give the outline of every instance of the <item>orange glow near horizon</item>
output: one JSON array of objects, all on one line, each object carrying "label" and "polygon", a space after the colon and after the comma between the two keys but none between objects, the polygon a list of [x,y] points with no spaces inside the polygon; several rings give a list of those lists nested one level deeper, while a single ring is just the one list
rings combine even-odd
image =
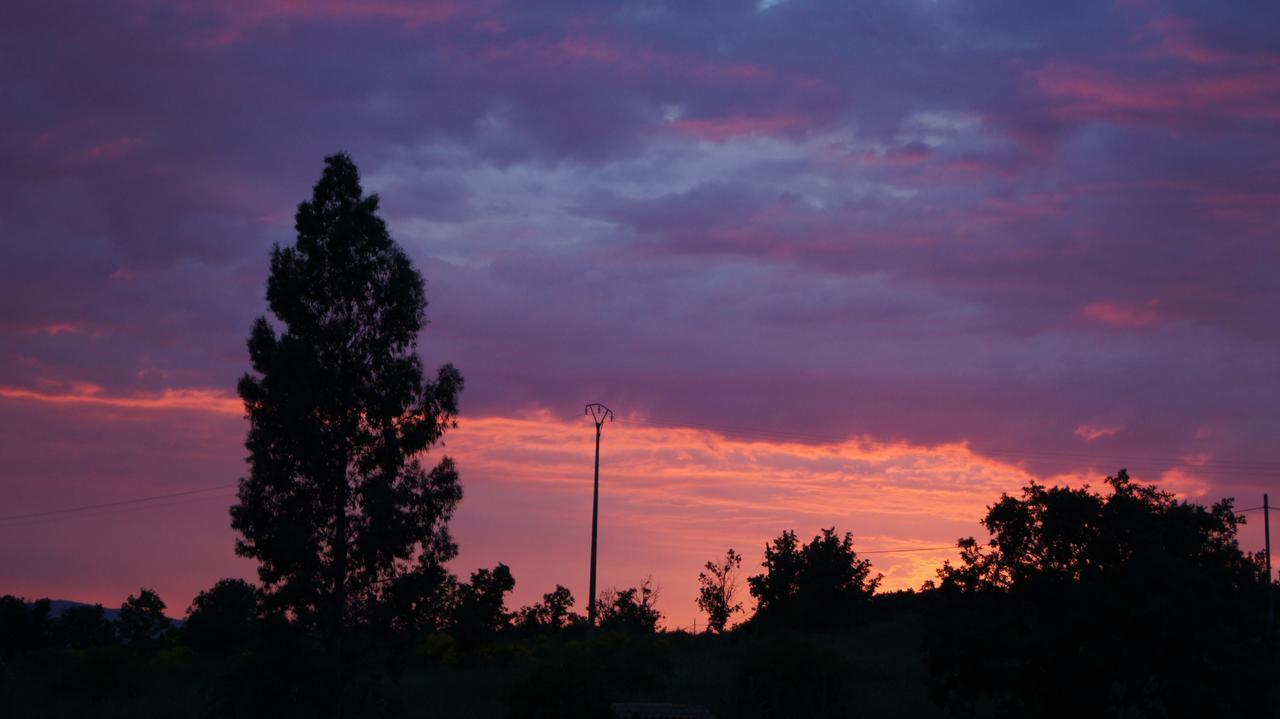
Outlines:
[{"label": "orange glow near horizon", "polygon": [[[686,627],[701,618],[694,604],[697,575],[703,564],[732,547],[745,556],[740,583],[742,600],[751,607],[744,578],[758,572],[764,544],[789,528],[806,540],[826,526],[854,533],[855,545],[883,576],[882,590],[915,588],[933,576],[960,536],[985,536],[977,521],[1002,492],[1014,493],[1031,480],[1074,485],[1102,477],[1096,472],[1038,478],[1015,464],[984,457],[963,444],[921,445],[859,437],[819,445],[780,439],[741,439],[700,428],[655,426],[639,416],[622,417],[604,427],[601,466],[600,586],[631,586],[650,576],[663,592],[659,605],[668,627]],[[461,472],[465,495],[452,525],[462,551],[452,568],[463,578],[475,568],[505,561],[518,579],[511,607],[535,601],[558,583],[570,587],[584,611],[594,431],[587,419],[560,419],[544,411],[515,416],[464,417],[427,460],[453,455]],[[95,452],[128,453],[145,444],[153,422],[180,428],[169,449],[192,459],[225,455],[230,468],[243,435],[242,404],[232,393],[207,389],[167,389],[158,393],[111,395],[91,384],[74,384],[53,393],[0,386],[0,403],[36,402],[81,421],[130,434]],[[207,534],[185,540],[230,554],[229,527],[214,515],[226,509],[213,503],[193,504],[179,511],[199,513]],[[210,568],[202,579],[195,565],[169,590],[176,608],[227,570]],[[1170,488],[1201,495],[1207,487],[1192,475],[1169,474]],[[168,418],[182,412],[189,418],[176,425]],[[111,596],[77,596],[110,604]],[[148,579],[163,590],[165,577]],[[102,458],[80,458],[89,467]],[[136,521],[152,521],[139,512]]]}]

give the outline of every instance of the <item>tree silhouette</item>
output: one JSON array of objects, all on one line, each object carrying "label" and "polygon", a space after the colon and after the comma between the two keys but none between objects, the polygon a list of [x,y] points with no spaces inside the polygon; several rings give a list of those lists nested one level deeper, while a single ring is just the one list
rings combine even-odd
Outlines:
[{"label": "tree silhouette", "polygon": [[651,579],[645,579],[639,586],[625,589],[607,589],[601,592],[597,601],[599,622],[602,628],[632,632],[651,633],[655,631],[663,615],[655,608],[659,595],[659,589],[653,586]]},{"label": "tree silhouette", "polygon": [[1134,483],[1124,470],[1106,479],[1109,492],[1029,484],[1019,497],[1001,496],[982,521],[992,536],[984,545],[971,538],[960,540],[961,560],[939,570],[939,602],[929,621],[926,644],[934,697],[959,710],[988,702],[1003,716],[1151,716],[1274,715],[1273,694],[1259,688],[1276,666],[1275,635],[1264,631],[1263,576],[1256,561],[1240,550],[1235,536],[1243,518],[1235,514],[1228,498],[1208,508],[1179,500],[1155,487]]},{"label": "tree silhouette", "polygon": [[104,607],[100,604],[67,607],[53,623],[52,632],[55,643],[61,646],[81,650],[113,643],[116,639],[116,633],[112,623],[106,617]]},{"label": "tree silhouette", "polygon": [[247,646],[253,637],[261,617],[261,597],[256,587],[241,579],[223,579],[207,590],[199,592],[188,609],[183,633],[188,644],[200,651],[225,653]]},{"label": "tree silhouette", "polygon": [[765,547],[764,574],[749,577],[750,592],[757,600],[755,620],[761,624],[813,628],[849,625],[858,620],[880,581],[880,575],[870,577],[870,561],[857,559],[851,533],[838,537],[834,528],[824,529],[809,543],[801,546],[794,532],[786,531]]},{"label": "tree silhouette", "polygon": [[459,585],[453,629],[457,639],[465,643],[472,643],[492,636],[509,625],[512,616],[505,608],[505,596],[514,589],[515,581],[509,569],[505,564],[499,563],[493,570],[483,568],[471,573],[470,582]]},{"label": "tree silhouette", "polygon": [[541,602],[521,608],[516,614],[516,622],[522,629],[533,630],[556,630],[565,628],[581,620],[581,616],[571,611],[575,601],[570,590],[562,585],[557,585],[552,592],[544,594]]},{"label": "tree silhouette", "polygon": [[447,456],[429,470],[420,463],[421,456],[455,423],[463,377],[449,364],[440,368],[434,381],[426,381],[415,349],[426,306],[423,280],[377,215],[378,196],[363,194],[355,164],[344,154],[326,157],[325,168],[310,200],[299,205],[295,218],[296,245],[273,248],[266,298],[281,331],[265,318],[257,319],[247,343],[254,370],[238,383],[250,423],[247,441],[251,473],[239,483],[238,504],[232,508],[232,526],[239,532],[236,553],[257,560],[266,598],[307,625],[322,628],[333,656],[340,656],[342,628],[360,619],[389,617],[381,605],[391,602],[397,581],[406,574],[442,564],[457,553],[446,524],[462,494],[453,462]]},{"label": "tree silhouette", "polygon": [[11,595],[0,596],[0,654],[13,654],[31,651],[45,646],[50,640],[51,623],[49,617],[52,603],[47,599],[41,599],[29,604],[24,599]]},{"label": "tree silhouette", "polygon": [[733,613],[742,612],[742,605],[734,601],[737,591],[736,575],[741,565],[742,557],[731,548],[727,552],[722,563],[708,561],[705,566],[705,571],[700,573],[698,577],[700,588],[696,603],[708,616],[708,627],[711,632],[723,633]]},{"label": "tree silhouette", "polygon": [[391,616],[390,623],[398,628],[430,633],[444,631],[450,626],[458,599],[459,585],[457,579],[438,561],[425,555],[415,570],[401,575],[390,586],[388,611]]},{"label": "tree silhouette", "polygon": [[150,589],[142,588],[138,595],[130,595],[121,607],[118,625],[121,638],[127,643],[136,647],[146,647],[155,641],[169,629],[171,622],[163,613],[166,606],[157,593]]}]

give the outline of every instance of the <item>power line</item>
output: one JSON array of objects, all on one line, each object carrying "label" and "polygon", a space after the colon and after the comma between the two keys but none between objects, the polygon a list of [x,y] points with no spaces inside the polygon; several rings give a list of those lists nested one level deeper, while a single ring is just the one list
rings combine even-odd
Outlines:
[{"label": "power line", "polygon": [[225,484],[165,494],[149,496],[104,503],[48,510],[39,512],[0,516],[0,521],[12,521],[32,519],[78,513],[87,511],[119,507],[200,494],[236,487],[238,483]]},{"label": "power line", "polygon": [[206,502],[210,500],[222,500],[229,501],[235,498],[235,494],[207,494],[173,500],[117,507],[80,513],[66,514],[0,522],[0,529],[12,527],[26,527],[43,523],[73,520],[77,522],[124,513],[152,510],[167,509],[200,502]]}]

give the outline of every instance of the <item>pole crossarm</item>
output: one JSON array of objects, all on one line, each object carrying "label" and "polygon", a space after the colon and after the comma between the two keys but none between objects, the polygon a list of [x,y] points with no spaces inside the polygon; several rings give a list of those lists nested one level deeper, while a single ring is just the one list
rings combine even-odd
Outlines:
[{"label": "pole crossarm", "polygon": [[613,421],[613,413],[609,408],[602,404],[598,403],[590,403],[585,406],[584,414],[591,415],[598,429],[606,420]]}]

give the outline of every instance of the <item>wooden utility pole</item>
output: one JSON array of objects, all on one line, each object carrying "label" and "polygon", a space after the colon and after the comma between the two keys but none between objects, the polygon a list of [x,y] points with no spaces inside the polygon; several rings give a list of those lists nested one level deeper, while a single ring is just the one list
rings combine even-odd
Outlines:
[{"label": "wooden utility pole", "polygon": [[1267,575],[1265,587],[1267,606],[1267,621],[1269,627],[1274,627],[1275,616],[1272,592],[1272,585],[1273,579],[1271,559],[1271,546],[1269,524],[1269,500],[1268,495],[1264,493],[1263,511],[1264,515],[1265,555],[1265,564]]},{"label": "wooden utility pole", "polygon": [[607,420],[612,421],[614,415],[610,409],[599,403],[586,404],[584,413],[592,416],[595,424],[596,434],[591,539],[590,574],[588,604],[588,629],[593,630],[596,625],[597,617],[596,593],[597,545],[600,445],[603,422]]}]

